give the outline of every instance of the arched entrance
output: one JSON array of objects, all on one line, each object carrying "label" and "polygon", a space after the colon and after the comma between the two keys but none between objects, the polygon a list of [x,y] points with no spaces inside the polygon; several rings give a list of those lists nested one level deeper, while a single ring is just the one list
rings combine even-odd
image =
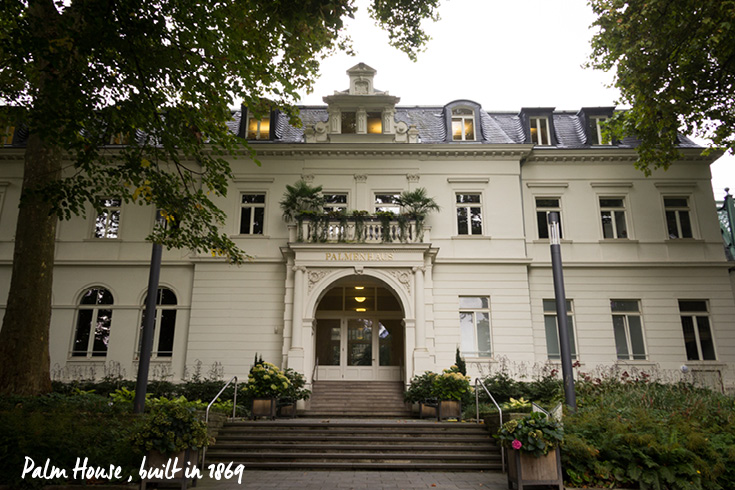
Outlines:
[{"label": "arched entrance", "polygon": [[316,306],[315,319],[316,323],[315,350],[318,380],[402,381],[405,361],[405,341],[404,314],[399,301],[391,290],[381,280],[361,275],[354,275],[337,280],[323,295]]}]

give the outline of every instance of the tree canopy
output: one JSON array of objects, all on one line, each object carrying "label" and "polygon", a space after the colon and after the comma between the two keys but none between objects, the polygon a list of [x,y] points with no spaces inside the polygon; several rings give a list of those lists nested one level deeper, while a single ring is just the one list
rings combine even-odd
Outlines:
[{"label": "tree canopy", "polygon": [[618,113],[611,122],[610,128],[614,133],[634,135],[640,139],[638,166],[649,174],[652,168],[667,168],[677,157],[677,132],[711,140],[713,147],[733,152],[735,148],[735,0],[588,0],[598,18],[592,25],[598,29],[593,37],[590,67],[615,71],[614,85],[621,91],[621,103],[632,106],[630,110]]},{"label": "tree canopy", "polygon": [[[239,99],[257,117],[277,108],[289,115],[292,123],[299,124],[293,104],[302,90],[310,90],[322,59],[336,50],[350,49],[350,40],[343,28],[343,20],[356,14],[355,0],[46,0],[10,0],[0,3],[0,120],[27,133],[22,201],[19,211],[11,284],[0,340],[0,392],[35,393],[48,389],[48,330],[50,315],[56,219],[84,213],[89,204],[100,210],[102,196],[162,209],[170,226],[155,228],[149,238],[167,247],[213,252],[239,264],[247,257],[220,228],[226,218],[213,199],[225,195],[232,175],[228,158],[255,153],[229,129],[234,101]],[[390,42],[413,58],[427,40],[420,21],[435,17],[439,1],[370,0],[369,13],[388,31]]]}]

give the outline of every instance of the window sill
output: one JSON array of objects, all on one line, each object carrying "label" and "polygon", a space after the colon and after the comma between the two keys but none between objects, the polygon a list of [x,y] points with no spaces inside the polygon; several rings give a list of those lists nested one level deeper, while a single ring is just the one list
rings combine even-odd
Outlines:
[{"label": "window sill", "polygon": [[[549,244],[551,240],[547,239],[534,239],[531,243],[538,244]],[[570,244],[574,243],[573,240],[567,239],[564,239],[560,240],[561,245],[562,244]]]},{"label": "window sill", "polygon": [[617,244],[627,243],[628,244],[637,244],[640,242],[639,241],[635,239],[621,238],[606,238],[598,240],[598,243],[603,244],[603,243],[608,244],[616,243]]},{"label": "window sill", "polygon": [[704,243],[704,239],[694,238],[667,238],[664,242],[668,244],[679,243],[690,243],[688,244],[697,243]]},{"label": "window sill", "polygon": [[728,365],[722,361],[716,360],[690,360],[692,361],[687,361],[683,364],[694,370],[703,369],[720,368],[724,368]]},{"label": "window sill", "polygon": [[94,242],[101,243],[105,242],[112,243],[121,243],[123,242],[122,238],[118,237],[116,238],[87,238],[83,239],[83,242]]},{"label": "window sill", "polygon": [[617,365],[624,366],[637,367],[635,366],[651,367],[656,365],[656,363],[650,360],[646,359],[645,360],[639,359],[635,360],[617,359],[616,362]]},{"label": "window sill", "polygon": [[452,240],[474,240],[487,239],[491,239],[491,236],[485,235],[456,235],[451,237]]},{"label": "window sill", "polygon": [[107,356],[73,356],[69,355],[66,363],[72,362],[76,362],[76,361],[84,363],[95,362],[105,363],[107,359]]},{"label": "window sill", "polygon": [[230,235],[231,240],[232,239],[268,239],[272,238],[268,235],[260,234],[237,234],[235,235]]}]

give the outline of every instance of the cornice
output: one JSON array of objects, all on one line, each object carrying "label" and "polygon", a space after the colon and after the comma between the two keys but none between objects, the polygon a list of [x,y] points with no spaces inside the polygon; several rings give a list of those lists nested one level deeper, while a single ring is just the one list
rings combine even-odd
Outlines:
[{"label": "cornice", "polygon": [[360,145],[356,144],[332,144],[313,144],[271,145],[267,147],[257,147],[253,145],[258,157],[295,158],[361,158],[372,159],[378,157],[382,158],[443,159],[475,159],[520,160],[527,157],[531,149],[531,145],[461,145],[389,144]]},{"label": "cornice", "polygon": [[[555,163],[612,163],[616,162],[627,163],[634,163],[639,159],[635,148],[622,148],[614,147],[577,148],[571,149],[555,148],[533,148],[524,163],[536,162]],[[703,148],[679,148],[681,157],[676,161],[686,161],[711,163],[717,159],[720,155],[703,155]]]}]

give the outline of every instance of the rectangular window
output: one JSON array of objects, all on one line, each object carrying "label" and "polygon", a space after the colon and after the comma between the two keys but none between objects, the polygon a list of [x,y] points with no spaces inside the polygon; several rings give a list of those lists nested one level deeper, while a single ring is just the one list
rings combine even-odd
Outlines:
[{"label": "rectangular window", "polygon": [[270,117],[265,117],[258,119],[252,116],[248,116],[247,135],[247,140],[266,140],[270,138]]},{"label": "rectangular window", "polygon": [[535,145],[550,145],[550,134],[548,121],[546,117],[533,117],[529,119],[531,142]]},{"label": "rectangular window", "polygon": [[240,228],[240,234],[261,235],[264,233],[265,194],[259,193],[242,194]]},{"label": "rectangular window", "polygon": [[483,231],[482,221],[481,194],[456,194],[456,206],[458,235],[482,235]]},{"label": "rectangular window", "polygon": [[367,112],[367,130],[368,134],[382,134],[382,116],[380,112]]},{"label": "rectangular window", "polygon": [[400,194],[396,193],[392,194],[379,194],[375,193],[375,212],[391,212],[397,215],[400,214],[400,207],[397,203],[397,200]]},{"label": "rectangular window", "polygon": [[455,141],[475,141],[474,126],[474,110],[467,108],[457,108],[452,110],[452,139]]},{"label": "rectangular window", "polygon": [[606,198],[601,197],[599,200],[600,205],[601,219],[603,234],[604,239],[615,239],[628,238],[627,228],[625,214],[624,200],[621,198]]},{"label": "rectangular window", "polygon": [[7,125],[5,126],[0,126],[2,129],[2,133],[0,133],[0,145],[12,145],[13,141],[13,137],[15,132],[15,127],[11,125]]},{"label": "rectangular window", "polygon": [[341,134],[355,134],[357,129],[356,118],[356,112],[341,112]]},{"label": "rectangular window", "polygon": [[459,305],[461,348],[462,354],[468,357],[491,357],[491,351],[489,297],[459,297]]},{"label": "rectangular window", "polygon": [[555,212],[559,213],[559,232],[560,238],[563,238],[561,213],[560,204],[560,198],[542,197],[538,197],[534,200],[536,201],[538,233],[539,239],[549,239],[548,216],[548,212]]},{"label": "rectangular window", "polygon": [[680,312],[685,346],[687,356],[687,360],[716,360],[716,356],[708,312],[708,306],[706,301],[696,300],[679,300],[679,308]]},{"label": "rectangular window", "polygon": [[348,195],[344,193],[325,193],[323,194],[325,201],[325,203],[323,208],[326,213],[340,211],[346,211],[347,207],[347,203]]},{"label": "rectangular window", "polygon": [[690,211],[687,197],[664,197],[665,214],[668,234],[670,239],[685,238],[693,238],[690,216]]},{"label": "rectangular window", "polygon": [[106,199],[99,199],[99,204],[102,209],[96,216],[95,223],[94,238],[100,238],[112,239],[119,237],[119,232],[121,208],[121,199]]},{"label": "rectangular window", "polygon": [[607,120],[607,117],[602,116],[598,117],[591,117],[591,138],[590,145],[611,145],[612,143],[611,139],[603,134],[601,123]]},{"label": "rectangular window", "polygon": [[614,334],[618,360],[646,360],[646,354],[643,330],[638,300],[611,300],[611,306]]},{"label": "rectangular window", "polygon": [[[544,318],[546,337],[548,359],[553,360],[560,360],[561,358],[556,311],[556,302],[552,299],[545,299],[543,302]],[[573,310],[571,299],[566,301],[567,313],[567,324],[571,355],[571,359],[577,359],[576,343],[574,333]]]}]

